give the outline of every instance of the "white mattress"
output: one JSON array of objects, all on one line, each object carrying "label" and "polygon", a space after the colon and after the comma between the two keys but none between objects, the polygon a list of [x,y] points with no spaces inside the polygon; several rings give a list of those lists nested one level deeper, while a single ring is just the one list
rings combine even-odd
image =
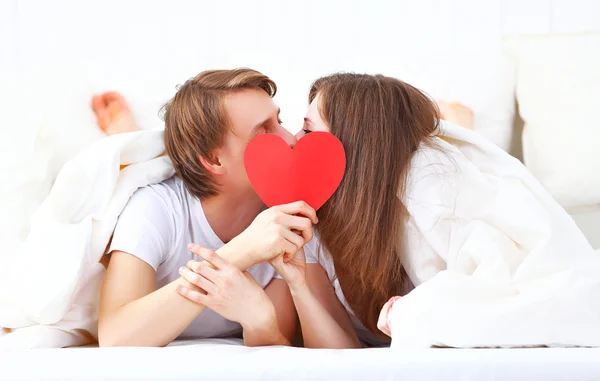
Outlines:
[{"label": "white mattress", "polygon": [[342,379],[346,381],[371,379],[434,380],[545,380],[600,380],[600,348],[474,349],[433,349],[400,351],[387,348],[348,350],[320,350],[282,347],[260,348],[249,348],[233,344],[240,343],[233,340],[177,341],[166,348],[81,348],[22,350],[0,353],[0,379],[4,381],[21,380],[68,380],[81,381],[104,380],[166,380],[170,381],[203,380],[331,380]]}]

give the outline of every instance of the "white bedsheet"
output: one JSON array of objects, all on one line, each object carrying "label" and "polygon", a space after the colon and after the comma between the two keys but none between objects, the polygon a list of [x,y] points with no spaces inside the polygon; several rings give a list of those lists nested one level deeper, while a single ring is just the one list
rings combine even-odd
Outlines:
[{"label": "white bedsheet", "polygon": [[23,350],[0,352],[0,367],[3,381],[41,380],[84,381],[125,380],[168,381],[207,380],[288,380],[338,380],[351,381],[397,379],[409,381],[444,380],[505,380],[516,381],[545,380],[600,380],[600,349],[572,348],[500,349],[438,349],[396,350],[387,348],[348,350],[321,350],[279,347],[265,348],[249,348],[237,345],[225,345],[236,341],[230,340],[197,341],[175,342],[166,348],[79,348]]}]

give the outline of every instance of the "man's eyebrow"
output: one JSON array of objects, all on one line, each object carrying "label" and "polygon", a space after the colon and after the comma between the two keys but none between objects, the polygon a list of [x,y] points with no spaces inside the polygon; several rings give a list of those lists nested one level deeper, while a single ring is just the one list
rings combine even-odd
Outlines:
[{"label": "man's eyebrow", "polygon": [[[255,136],[260,128],[262,127],[270,121],[272,117],[271,116],[256,124],[252,129],[251,136]],[[277,115],[278,117],[281,111],[281,110],[279,107],[277,111]]]}]

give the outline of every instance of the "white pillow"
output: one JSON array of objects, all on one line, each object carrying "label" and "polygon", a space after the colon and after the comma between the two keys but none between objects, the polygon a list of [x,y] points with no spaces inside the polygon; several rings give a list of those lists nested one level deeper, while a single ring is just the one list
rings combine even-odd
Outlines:
[{"label": "white pillow", "polygon": [[[517,98],[521,115],[525,123],[523,135],[523,154],[525,164],[550,192],[560,204],[573,214],[590,213],[600,209],[600,124],[598,116],[600,108],[600,31],[590,33],[510,37],[505,41],[508,53],[515,58],[517,65]],[[600,214],[596,214],[595,222],[589,222],[589,218],[585,217],[587,234],[600,238]],[[593,232],[588,228],[596,226]]]},{"label": "white pillow", "polygon": [[556,35],[536,37],[519,37],[507,39],[509,52],[517,60],[517,98],[521,115],[525,123],[523,135],[523,151],[525,164],[550,191],[557,200],[566,208],[594,207],[600,205],[600,152],[598,143],[600,139],[600,123],[598,117],[600,106],[600,33],[585,33],[574,35]]}]

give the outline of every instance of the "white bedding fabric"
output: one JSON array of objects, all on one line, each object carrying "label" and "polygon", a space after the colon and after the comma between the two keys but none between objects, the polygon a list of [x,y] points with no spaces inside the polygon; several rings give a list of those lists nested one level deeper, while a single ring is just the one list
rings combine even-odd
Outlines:
[{"label": "white bedding fabric", "polygon": [[405,267],[416,289],[395,303],[390,314],[392,329],[392,347],[424,347],[435,345],[458,347],[501,346],[505,347],[546,345],[553,346],[600,346],[600,254],[594,251],[573,220],[521,163],[476,133],[447,123],[442,123],[442,135],[438,142],[443,150],[422,149],[414,157],[407,190],[407,207],[411,216],[408,226]]},{"label": "white bedding fabric", "polygon": [[[446,187],[440,187],[439,176],[427,176],[439,169],[437,165],[424,165],[423,170],[412,171],[409,181],[418,183],[409,193],[408,207],[413,215],[409,229],[410,246],[416,248],[406,259],[407,270],[417,288],[397,303],[392,310],[393,347],[443,345],[464,347],[506,345],[600,345],[600,259],[568,216],[519,162],[473,132],[445,123],[441,131],[452,160],[462,171],[449,177]],[[30,233],[0,288],[0,327],[16,328],[12,332],[0,331],[0,347],[63,347],[89,343],[96,334],[97,299],[103,268],[98,264],[120,212],[136,188],[171,177],[173,170],[167,157],[156,157],[163,152],[162,131],[141,131],[100,139],[63,166],[51,192],[33,218]],[[132,164],[120,172],[118,164]],[[24,283],[22,269],[27,269],[27,277]],[[422,156],[415,157],[417,167]]]},{"label": "white bedding fabric", "polygon": [[391,350],[387,348],[343,350],[324,350],[282,347],[254,348],[224,344],[236,342],[232,340],[198,340],[173,343],[167,348],[84,348],[24,350],[0,352],[0,365],[3,380],[19,381],[46,380],[76,381],[133,380],[160,381],[213,380],[275,381],[284,380],[342,380],[351,381],[374,380],[398,380],[421,381],[439,380],[554,381],[564,380],[579,381],[594,381],[600,379],[600,348],[476,349],[431,349]]},{"label": "white bedding fabric", "polygon": [[[173,175],[174,171],[169,159],[165,156],[160,156],[164,150],[161,131],[141,131],[134,133],[117,135],[100,139],[65,164],[58,176],[50,193],[32,218],[30,231],[25,242],[15,242],[11,244],[17,252],[5,276],[0,279],[0,327],[17,328],[10,333],[0,330],[0,347],[61,347],[87,344],[97,333],[97,301],[104,268],[98,263],[110,238],[120,212],[135,190],[150,183],[157,183]],[[33,281],[23,282],[24,276]],[[129,165],[121,171],[120,165]]]}]

